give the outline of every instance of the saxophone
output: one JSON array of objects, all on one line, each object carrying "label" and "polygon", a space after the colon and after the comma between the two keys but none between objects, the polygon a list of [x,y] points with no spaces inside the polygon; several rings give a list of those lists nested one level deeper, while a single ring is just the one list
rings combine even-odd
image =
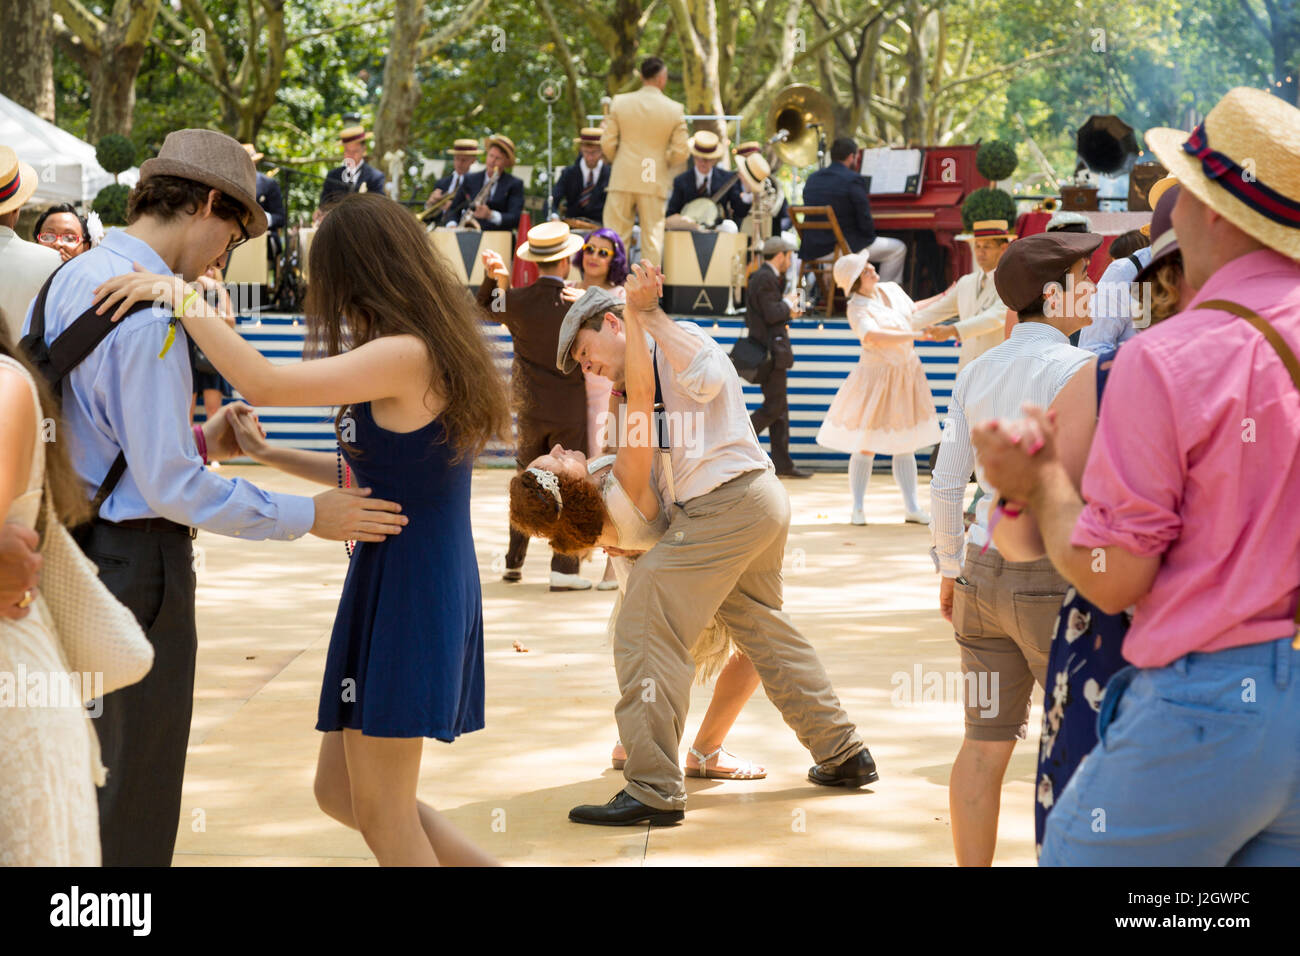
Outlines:
[{"label": "saxophone", "polygon": [[474,216],[474,211],[478,206],[486,201],[494,184],[498,181],[500,170],[495,168],[490,176],[486,177],[483,185],[477,194],[467,205],[458,224],[458,228],[481,231],[482,227]]}]

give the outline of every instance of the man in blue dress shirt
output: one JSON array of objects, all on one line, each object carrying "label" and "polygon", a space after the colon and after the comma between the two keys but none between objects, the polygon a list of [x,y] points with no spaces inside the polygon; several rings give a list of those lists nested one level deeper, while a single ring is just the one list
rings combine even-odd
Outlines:
[{"label": "man in blue dress shirt", "polygon": [[[363,516],[380,519],[383,503],[334,489],[312,498],[266,492],[245,480],[224,478],[203,465],[240,454],[225,407],[200,429],[192,429],[189,416],[192,376],[185,334],[168,309],[155,306],[126,316],[62,382],[62,434],[67,435],[69,454],[90,498],[99,487],[111,488],[92,521],[74,532],[108,589],[135,614],[155,649],[154,667],[142,682],[105,696],[97,727],[109,782],[99,793],[103,865],[170,865],[179,820],[181,789],[191,716],[196,646],[194,569],[191,542],[196,528],[249,539],[293,540],[309,532],[328,539],[352,539]],[[269,220],[257,204],[255,166],[236,140],[208,129],[169,133],[157,158],[146,161],[128,200],[128,228],[110,230],[99,246],[70,261],[51,278],[44,307],[45,341],[50,343],[94,304],[93,289],[138,265],[149,271],[195,280],[242,241],[265,232]],[[127,466],[115,485],[104,481],[120,452]],[[35,306],[28,313],[25,332],[32,328]]]}]

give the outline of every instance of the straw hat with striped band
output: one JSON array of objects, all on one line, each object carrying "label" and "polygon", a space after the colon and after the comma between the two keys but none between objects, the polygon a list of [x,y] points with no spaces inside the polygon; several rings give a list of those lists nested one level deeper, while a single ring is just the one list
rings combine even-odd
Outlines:
[{"label": "straw hat with striped band", "polygon": [[580,129],[580,135],[573,140],[575,146],[591,146],[600,147],[601,143],[602,130],[598,127],[588,127]]},{"label": "straw hat with striped band", "polygon": [[763,183],[771,174],[770,166],[766,160],[760,153],[737,154],[737,171],[745,188],[748,192],[753,193],[761,189]]},{"label": "straw hat with striped band", "polygon": [[446,152],[451,155],[466,155],[477,156],[482,150],[477,140],[472,138],[458,138],[454,140],[453,147]]},{"label": "straw hat with striped band", "polygon": [[345,143],[366,139],[369,135],[364,126],[359,125],[355,125],[344,128],[340,133],[339,138],[340,142]]},{"label": "straw hat with striped band", "polygon": [[993,220],[975,221],[972,225],[971,232],[957,235],[955,239],[963,241],[973,241],[983,238],[989,238],[1013,240],[1019,237],[1010,229],[1007,220]]},{"label": "straw hat with striped band", "polygon": [[486,138],[485,143],[485,148],[489,148],[495,146],[502,150],[507,156],[505,167],[507,170],[515,165],[516,153],[515,145],[511,139],[503,134],[496,134]]},{"label": "straw hat with striped band", "polygon": [[1267,92],[1243,87],[1230,90],[1191,134],[1166,127],[1146,131],[1147,144],[1182,187],[1254,239],[1291,258],[1300,260],[1300,110]]},{"label": "straw hat with striped band", "polygon": [[760,152],[762,146],[756,141],[745,141],[736,147],[734,151],[737,157],[745,156]]},{"label": "straw hat with striped band", "polygon": [[549,262],[572,256],[583,244],[584,240],[582,236],[572,233],[568,225],[562,221],[541,223],[527,232],[527,240],[517,248],[516,254],[519,258],[533,262]]},{"label": "straw hat with striped band", "polygon": [[726,154],[726,147],[717,134],[709,130],[699,130],[688,139],[689,152],[694,156],[704,159],[721,160]]},{"label": "straw hat with striped band", "polygon": [[28,164],[19,160],[15,151],[7,146],[0,146],[0,215],[8,213],[23,206],[34,193],[38,184],[38,178],[35,169]]}]

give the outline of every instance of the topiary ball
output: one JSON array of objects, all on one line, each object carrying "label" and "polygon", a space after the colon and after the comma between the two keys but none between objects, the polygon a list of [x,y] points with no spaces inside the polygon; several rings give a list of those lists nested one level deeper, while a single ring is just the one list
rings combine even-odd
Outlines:
[{"label": "topiary ball", "polygon": [[104,225],[126,225],[127,199],[131,188],[123,184],[111,184],[100,190],[93,201],[92,208],[100,217]]},{"label": "topiary ball", "polygon": [[1014,147],[1002,141],[990,141],[979,146],[976,156],[977,171],[984,177],[994,183],[1008,179],[1016,169],[1018,162]]},{"label": "topiary ball", "polygon": [[971,193],[962,204],[962,217],[964,226],[967,231],[972,230],[974,222],[988,220],[1005,220],[1009,226],[1014,226],[1016,215],[1016,207],[1014,198],[1006,191],[995,187],[984,187]]},{"label": "topiary ball", "polygon": [[116,175],[128,169],[134,164],[136,152],[135,147],[127,137],[119,134],[109,134],[100,139],[96,147],[96,159],[105,170]]}]

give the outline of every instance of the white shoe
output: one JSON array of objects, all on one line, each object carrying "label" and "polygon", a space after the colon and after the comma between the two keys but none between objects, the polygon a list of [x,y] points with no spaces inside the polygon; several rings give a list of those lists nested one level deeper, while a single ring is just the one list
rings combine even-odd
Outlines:
[{"label": "white shoe", "polygon": [[856,509],[852,511],[851,520],[851,525],[864,526],[867,524],[864,511],[860,509]]},{"label": "white shoe", "polygon": [[924,511],[909,511],[905,513],[905,523],[914,523],[928,526],[931,521],[931,515]]},{"label": "white shoe", "polygon": [[568,574],[552,571],[550,577],[550,591],[578,591],[592,588],[592,582],[577,574]]}]

